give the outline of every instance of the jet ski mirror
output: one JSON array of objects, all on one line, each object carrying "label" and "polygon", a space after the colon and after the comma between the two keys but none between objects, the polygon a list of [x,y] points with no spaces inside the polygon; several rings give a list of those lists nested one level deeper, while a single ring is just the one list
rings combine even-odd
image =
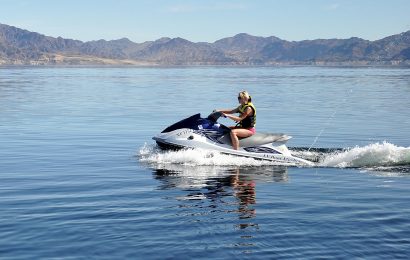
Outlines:
[{"label": "jet ski mirror", "polygon": [[218,119],[222,116],[222,112],[214,112],[210,114],[207,118],[209,120],[214,123],[216,123]]}]

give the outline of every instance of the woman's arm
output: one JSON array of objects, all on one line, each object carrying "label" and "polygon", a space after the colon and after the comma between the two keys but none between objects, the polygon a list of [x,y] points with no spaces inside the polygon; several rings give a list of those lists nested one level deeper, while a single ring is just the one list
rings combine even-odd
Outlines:
[{"label": "woman's arm", "polygon": [[226,109],[216,110],[216,112],[220,112],[224,114],[233,114],[238,112],[238,108],[233,108],[235,109]]},{"label": "woman's arm", "polygon": [[223,111],[223,114],[224,116],[229,118],[237,122],[240,122],[241,121],[252,113],[252,109],[249,107],[247,107],[243,114],[240,116],[239,117],[237,116],[232,115],[224,113]]}]

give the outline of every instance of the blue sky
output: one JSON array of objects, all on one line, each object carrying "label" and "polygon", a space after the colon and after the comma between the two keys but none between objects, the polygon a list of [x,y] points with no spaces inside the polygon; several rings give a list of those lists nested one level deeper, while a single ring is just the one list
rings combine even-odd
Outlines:
[{"label": "blue sky", "polygon": [[370,40],[380,39],[387,36],[410,30],[410,0],[246,0],[150,0],[12,0],[0,0],[0,23],[11,25],[55,37],[59,36],[84,41],[104,39],[109,40],[126,37],[135,42],[155,40],[164,37],[181,37],[194,42],[211,42],[243,32],[258,36],[275,36],[287,40],[297,40],[327,38],[343,38],[358,37]]}]

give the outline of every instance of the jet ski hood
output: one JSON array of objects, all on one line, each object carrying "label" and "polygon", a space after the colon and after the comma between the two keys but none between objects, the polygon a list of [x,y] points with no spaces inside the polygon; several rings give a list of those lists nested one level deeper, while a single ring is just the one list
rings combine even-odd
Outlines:
[{"label": "jet ski hood", "polygon": [[198,113],[182,120],[169,126],[160,133],[165,133],[173,131],[179,129],[183,128],[187,128],[195,130],[198,130],[199,125],[206,124],[208,120],[201,118],[200,113]]}]

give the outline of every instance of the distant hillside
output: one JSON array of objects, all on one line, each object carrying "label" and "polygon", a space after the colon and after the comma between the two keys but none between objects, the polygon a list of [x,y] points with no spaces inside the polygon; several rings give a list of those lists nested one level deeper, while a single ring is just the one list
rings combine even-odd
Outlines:
[{"label": "distant hillside", "polygon": [[85,42],[75,40],[51,37],[6,25],[0,23],[0,64],[6,65],[10,64],[49,65],[57,64],[66,65],[96,65],[100,64],[115,65],[237,65],[271,65],[280,64],[323,65],[331,64],[338,65],[410,65],[410,31],[373,41],[358,38],[342,39],[323,39],[299,41],[286,41],[273,36],[269,37],[258,37],[242,33],[235,36],[222,39],[212,43],[196,43],[180,38],[163,38],[142,43],[135,43],[126,38],[109,41],[102,40]]}]

